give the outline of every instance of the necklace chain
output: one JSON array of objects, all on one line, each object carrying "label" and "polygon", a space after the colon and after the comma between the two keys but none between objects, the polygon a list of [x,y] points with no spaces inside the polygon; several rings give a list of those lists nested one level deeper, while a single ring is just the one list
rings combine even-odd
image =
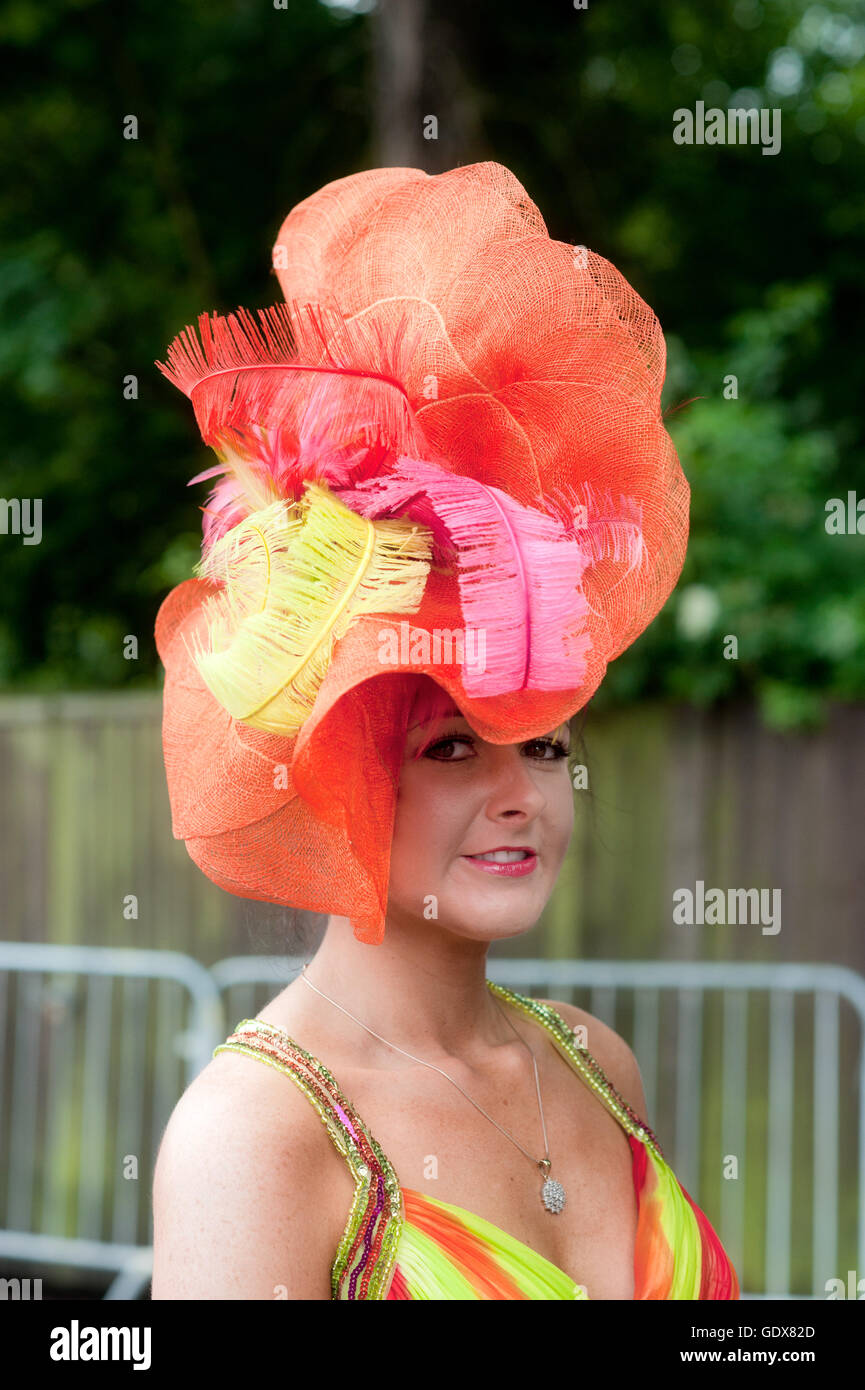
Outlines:
[{"label": "necklace chain", "polygon": [[506,1130],[496,1121],[451,1077],[442,1068],[414,1056],[381,1036],[323,992],[308,979],[305,964],[301,971],[301,977],[307,985],[375,1037],[394,1050],[416,1062],[438,1072],[448,1080],[498,1129],[516,1145],[527,1158],[548,1176],[551,1163],[536,1059],[533,1050],[515,1027],[506,1013],[494,997],[494,1002],[520,1041],[527,1049],[532,1059],[537,1096],[545,1149],[545,1158],[541,1160],[536,1159]]}]

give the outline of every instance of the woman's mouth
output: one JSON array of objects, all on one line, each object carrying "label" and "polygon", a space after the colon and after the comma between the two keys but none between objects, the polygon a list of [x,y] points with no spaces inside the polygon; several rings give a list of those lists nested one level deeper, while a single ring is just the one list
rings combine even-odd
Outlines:
[{"label": "woman's mouth", "polygon": [[524,876],[533,872],[539,862],[535,850],[525,849],[489,851],[479,855],[467,855],[461,857],[486,872],[510,877]]}]

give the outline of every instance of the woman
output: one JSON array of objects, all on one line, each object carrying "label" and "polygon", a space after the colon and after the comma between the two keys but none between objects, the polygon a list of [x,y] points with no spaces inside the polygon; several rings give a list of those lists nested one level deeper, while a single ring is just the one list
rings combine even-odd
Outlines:
[{"label": "woman", "polygon": [[[487,163],[431,177],[414,170],[373,170],[330,184],[291,212],[273,254],[288,307],[201,322],[201,344],[188,331],[172,345],[165,373],[191,396],[204,439],[219,451],[198,573],[164,600],[155,635],[166,670],[163,740],[175,831],[210,878],[233,893],[328,912],[327,934],[310,965],[253,1020],[243,1021],[182,1098],[163,1138],[155,1180],[154,1298],[418,1299],[738,1298],[737,1278],[716,1235],[676,1180],[647,1124],[638,1066],[626,1043],[600,1021],[566,1003],[530,1000],[486,982],[488,944],[521,935],[535,925],[555,885],[574,822],[568,732],[608,665],[658,612],[681,568],[687,532],[687,486],[659,414],[664,342],[653,314],[608,261],[549,240],[540,214],[510,171]],[[483,636],[481,661],[466,662],[469,634]]]},{"label": "woman", "polygon": [[[389,1293],[414,1285],[428,1297],[473,1297],[473,1287],[500,1288],[486,1297],[566,1297],[564,1275],[590,1299],[631,1299],[645,1294],[657,1272],[644,1267],[654,1232],[648,1202],[640,1216],[628,1133],[588,1086],[581,1084],[541,1025],[506,1003],[507,1018],[485,982],[488,944],[529,931],[544,908],[565,855],[573,822],[568,726],[526,744],[497,746],[478,739],[453,705],[453,715],[432,741],[425,723],[409,728],[397,802],[385,944],[378,952],[356,941],[346,918],[332,917],[307,975],[328,1000],[296,979],[258,1015],[323,1060],[400,1177],[408,1222],[392,1263]],[[335,1258],[355,1195],[355,1180],[306,1093],[270,1066],[255,1068],[243,1052],[224,1051],[198,1077],[175,1110],[160,1152],[155,1188],[154,1298],[330,1299]],[[635,1058],[625,1042],[604,1023],[574,1006],[555,1001],[551,1006],[581,1037],[621,1096],[640,1117],[647,1107]],[[517,1145],[542,1158],[545,1149],[534,1079],[536,1061],[553,1173],[568,1196],[554,1220],[536,1196],[542,1180]],[[510,846],[532,852],[519,875],[473,856]],[[719,1260],[716,1296],[736,1296],[734,1273],[707,1237],[703,1258]],[[403,1051],[396,1052],[330,1003],[338,1000]],[[701,1244],[683,1239],[672,1254],[680,1266]],[[462,1250],[473,1232],[462,1221],[481,1217],[476,1249]],[[442,1212],[424,1197],[461,1209]],[[469,1105],[459,1085],[491,1118]],[[505,1234],[529,1249],[518,1253]],[[439,1214],[453,1219],[435,1230]]]}]

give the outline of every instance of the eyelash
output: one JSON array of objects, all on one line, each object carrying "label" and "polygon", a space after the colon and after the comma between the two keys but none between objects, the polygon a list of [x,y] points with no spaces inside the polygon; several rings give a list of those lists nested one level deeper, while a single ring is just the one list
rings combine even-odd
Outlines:
[{"label": "eyelash", "polygon": [[[423,750],[422,756],[426,756],[431,752],[441,746],[451,743],[465,743],[474,746],[474,738],[459,731],[453,731],[443,735]],[[527,741],[528,745],[541,744],[545,747],[551,747],[555,750],[553,757],[543,757],[538,761],[554,762],[568,756],[569,750],[560,739],[540,738]],[[439,759],[443,761],[466,761],[463,759]]]}]

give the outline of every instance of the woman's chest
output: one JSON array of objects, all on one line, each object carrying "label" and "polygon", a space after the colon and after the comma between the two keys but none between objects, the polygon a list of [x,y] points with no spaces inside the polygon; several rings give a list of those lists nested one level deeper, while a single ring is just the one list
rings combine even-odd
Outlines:
[{"label": "woman's chest", "polygon": [[[555,1077],[557,1084],[543,1086],[543,1125],[535,1091],[527,1097],[499,1096],[497,1105],[484,1095],[485,1116],[457,1092],[454,1098],[443,1096],[434,1083],[411,1087],[392,1084],[386,1099],[360,1075],[346,1078],[346,1090],[395,1171],[400,1186],[451,1205],[482,1219],[541,1255],[586,1289],[589,1299],[634,1298],[634,1252],[638,1215],[631,1148],[623,1128],[575,1076]],[[537,1163],[545,1157],[544,1126],[548,1137],[552,1177],[563,1185],[566,1200],[560,1213],[547,1211],[540,1195],[544,1177]]]}]

